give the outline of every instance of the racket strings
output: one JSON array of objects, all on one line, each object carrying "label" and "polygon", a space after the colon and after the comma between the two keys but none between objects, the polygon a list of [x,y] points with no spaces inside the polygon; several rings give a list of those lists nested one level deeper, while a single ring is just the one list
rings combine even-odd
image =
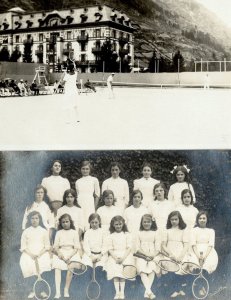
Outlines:
[{"label": "racket strings", "polygon": [[180,269],[179,265],[175,262],[168,260],[161,260],[158,262],[158,266],[163,270],[169,272],[178,272]]},{"label": "racket strings", "polygon": [[204,299],[208,296],[209,290],[209,285],[207,279],[202,276],[198,276],[194,281],[192,286],[192,290],[193,294],[196,299]]},{"label": "racket strings", "polygon": [[123,273],[124,277],[128,279],[132,279],[136,277],[137,273],[137,270],[135,266],[133,265],[125,265],[123,268]]},{"label": "racket strings", "polygon": [[87,295],[88,299],[93,300],[98,299],[100,295],[100,288],[99,284],[95,281],[91,281],[88,286],[87,289]]},{"label": "racket strings", "polygon": [[38,300],[45,300],[49,299],[51,291],[50,288],[49,284],[44,280],[42,279],[41,281],[40,279],[35,282],[34,287],[35,298]]},{"label": "racket strings", "polygon": [[181,265],[181,269],[182,269],[184,273],[194,275],[199,275],[201,272],[201,267],[194,263],[189,262],[185,262]]}]

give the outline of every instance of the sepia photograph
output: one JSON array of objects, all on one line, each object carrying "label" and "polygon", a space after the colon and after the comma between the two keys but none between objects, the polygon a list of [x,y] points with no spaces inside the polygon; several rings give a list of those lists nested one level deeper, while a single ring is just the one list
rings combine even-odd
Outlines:
[{"label": "sepia photograph", "polygon": [[58,1],[2,0],[0,6],[0,164],[1,204],[0,299],[38,299],[83,299],[96,300],[125,299],[130,300],[155,299],[229,299],[231,295],[230,286],[230,223],[231,129],[230,125],[231,97],[231,5],[228,0],[62,0]]}]

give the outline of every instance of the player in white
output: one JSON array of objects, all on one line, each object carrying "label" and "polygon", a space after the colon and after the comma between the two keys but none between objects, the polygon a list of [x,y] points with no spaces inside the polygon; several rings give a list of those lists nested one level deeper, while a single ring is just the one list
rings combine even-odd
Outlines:
[{"label": "player in white", "polygon": [[112,85],[115,73],[111,73],[107,79],[107,84],[109,96],[109,100],[111,98],[114,98],[113,87]]}]

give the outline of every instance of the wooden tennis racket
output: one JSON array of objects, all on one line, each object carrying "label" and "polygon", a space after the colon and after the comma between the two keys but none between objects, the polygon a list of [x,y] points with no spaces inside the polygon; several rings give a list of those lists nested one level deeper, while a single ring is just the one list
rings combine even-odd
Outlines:
[{"label": "wooden tennis racket", "polygon": [[50,298],[51,292],[50,286],[47,281],[42,278],[40,272],[39,264],[38,261],[38,257],[34,258],[36,269],[37,275],[37,279],[34,284],[33,289],[34,295],[35,293],[35,298],[38,300],[46,300]]},{"label": "wooden tennis racket", "polygon": [[[208,281],[203,275],[203,260],[201,259],[199,259],[200,265],[200,271],[198,275],[199,276],[195,278],[192,284],[192,290],[193,296],[197,299],[204,299],[208,296],[209,290],[209,285]],[[203,257],[203,252],[200,252],[200,257]]]},{"label": "wooden tennis racket", "polygon": [[93,263],[92,276],[91,281],[89,283],[86,290],[86,294],[88,299],[91,300],[95,300],[99,298],[101,289],[99,284],[96,279],[95,272],[96,264],[95,262]]}]

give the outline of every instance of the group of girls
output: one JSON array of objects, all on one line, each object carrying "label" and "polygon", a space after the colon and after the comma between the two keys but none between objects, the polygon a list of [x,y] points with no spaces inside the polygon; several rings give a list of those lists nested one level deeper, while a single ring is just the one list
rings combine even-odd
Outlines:
[{"label": "group of girls", "polygon": [[[128,183],[119,176],[122,169],[119,163],[115,162],[110,165],[111,177],[103,182],[101,192],[98,179],[90,175],[91,165],[89,161],[84,161],[81,166],[82,177],[75,182],[75,190],[70,188],[70,182],[61,176],[62,166],[61,161],[54,161],[52,167],[52,175],[43,179],[41,185],[38,185],[35,191],[35,201],[26,208],[23,220],[23,231],[21,241],[21,254],[20,264],[24,278],[28,278],[37,274],[34,259],[38,259],[41,274],[55,269],[55,284],[56,290],[55,299],[59,299],[61,295],[61,270],[67,270],[64,292],[64,297],[68,298],[72,275],[68,267],[69,262],[78,261],[90,267],[94,264],[106,271],[108,280],[113,279],[115,290],[115,299],[124,299],[125,279],[123,272],[123,265],[135,265],[145,289],[144,297],[150,299],[155,298],[152,288],[155,276],[165,276],[156,263],[164,257],[168,257],[180,263],[190,261],[198,264],[203,262],[203,267],[208,273],[212,273],[217,267],[218,259],[214,248],[215,236],[214,230],[206,227],[207,221],[207,212],[199,212],[194,205],[196,201],[193,188],[189,181],[189,172],[186,166],[176,166],[173,171],[176,181],[170,188],[168,194],[164,184],[151,177],[152,173],[151,164],[145,163],[142,169],[143,178],[134,180],[133,192],[130,201]],[[176,280],[175,290],[171,294],[172,298],[185,294],[182,288],[181,280]],[[146,259],[134,257],[134,253],[144,254]],[[35,297],[32,290],[27,298]],[[44,200],[47,192],[48,205]]]}]

